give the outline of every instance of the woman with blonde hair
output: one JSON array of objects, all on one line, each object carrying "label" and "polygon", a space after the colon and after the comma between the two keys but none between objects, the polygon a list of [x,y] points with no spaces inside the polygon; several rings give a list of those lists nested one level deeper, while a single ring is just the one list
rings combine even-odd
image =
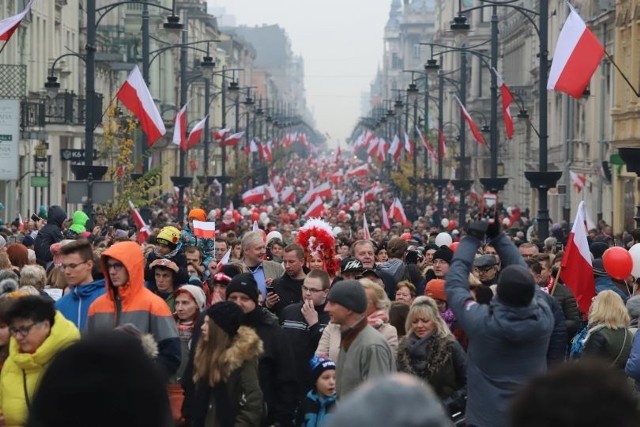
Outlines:
[{"label": "woman with blonde hair", "polygon": [[593,300],[588,317],[588,332],[584,342],[583,355],[587,357],[597,357],[605,360],[613,367],[624,369],[632,347],[633,335],[628,329],[630,322],[629,314],[621,297],[611,290],[606,290],[599,293]]},{"label": "woman with blonde hair", "polygon": [[38,265],[25,265],[22,269],[20,275],[19,283],[20,287],[27,286],[32,286],[39,290],[39,291],[44,289],[46,284],[47,279],[45,270],[42,266]]},{"label": "woman with blonde hair", "polygon": [[416,287],[410,281],[405,280],[398,282],[396,288],[395,301],[401,302],[406,304],[410,306],[414,300],[416,296]]},{"label": "woman with blonde hair", "polygon": [[190,408],[191,418],[188,425],[229,427],[238,426],[259,426],[262,419],[263,395],[259,385],[258,372],[258,359],[263,350],[262,342],[254,330],[245,326],[241,326],[244,314],[239,305],[229,301],[224,301],[212,305],[207,311],[201,328],[202,334],[195,351],[193,373],[193,381],[195,385],[195,392],[190,401],[184,403]]},{"label": "woman with blonde hair", "polygon": [[449,328],[440,314],[437,303],[432,297],[420,296],[412,303],[406,322],[407,335],[400,340],[397,358],[397,368],[399,372],[404,372],[419,377],[432,386],[435,392],[449,409],[451,414],[464,409],[459,407],[465,393],[467,360],[465,352],[452,334]]}]

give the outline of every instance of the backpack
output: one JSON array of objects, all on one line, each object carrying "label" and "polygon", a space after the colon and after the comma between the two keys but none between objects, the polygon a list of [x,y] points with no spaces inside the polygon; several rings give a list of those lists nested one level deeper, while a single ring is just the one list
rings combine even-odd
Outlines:
[{"label": "backpack", "polygon": [[569,358],[574,360],[580,358],[584,348],[585,343],[591,334],[604,327],[604,325],[597,325],[591,328],[591,330],[588,325],[583,328],[573,337],[571,341],[571,345],[569,353]]}]

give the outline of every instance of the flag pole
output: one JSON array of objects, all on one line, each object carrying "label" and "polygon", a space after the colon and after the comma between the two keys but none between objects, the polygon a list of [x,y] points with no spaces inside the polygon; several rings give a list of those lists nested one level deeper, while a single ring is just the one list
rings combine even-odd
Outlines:
[{"label": "flag pole", "polygon": [[551,288],[550,295],[553,296],[558,282],[561,270],[562,270],[562,266],[560,264],[560,266],[554,280],[552,290]]},{"label": "flag pole", "polygon": [[6,40],[3,44],[1,48],[0,49],[0,54],[1,54],[3,50],[4,50],[8,43],[8,40]]},{"label": "flag pole", "polygon": [[613,58],[605,49],[604,52],[606,56],[620,74],[624,80],[634,93],[637,97],[640,97],[640,92],[634,87],[632,83],[629,79],[613,59]]}]

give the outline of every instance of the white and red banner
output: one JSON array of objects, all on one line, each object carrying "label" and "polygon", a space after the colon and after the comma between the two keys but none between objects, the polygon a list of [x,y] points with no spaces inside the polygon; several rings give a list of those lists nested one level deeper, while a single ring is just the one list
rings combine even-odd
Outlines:
[{"label": "white and red banner", "polygon": [[382,226],[383,230],[390,230],[391,228],[391,224],[390,224],[388,215],[386,210],[384,204],[381,204],[381,212]]},{"label": "white and red banner", "polygon": [[400,139],[397,134],[395,134],[393,139],[391,145],[389,149],[389,153],[393,158],[395,162],[398,162],[401,153],[402,147],[400,141]]},{"label": "white and red banner", "polygon": [[150,230],[143,219],[138,210],[130,200],[128,203],[131,210],[131,214],[137,229],[137,239],[139,244],[143,243],[147,240],[150,235]]},{"label": "white and red banner", "polygon": [[250,204],[259,204],[264,202],[264,196],[265,192],[264,189],[264,185],[261,185],[246,191],[242,195],[243,203],[247,205]]},{"label": "white and red banner", "polygon": [[346,172],[346,176],[349,177],[367,176],[368,172],[368,163],[367,165],[366,163],[362,165],[349,170]]},{"label": "white and red banner", "polygon": [[581,97],[592,76],[599,64],[605,52],[604,47],[591,31],[573,7],[569,5],[571,11],[560,32],[554,53],[546,89],[566,93],[577,99]]},{"label": "white and red banner", "polygon": [[223,140],[230,131],[228,128],[223,128],[215,131],[213,135],[214,139],[218,141]]},{"label": "white and red banner", "polygon": [[585,176],[574,172],[573,171],[569,171],[571,180],[573,183],[577,191],[580,192],[584,189],[587,180]]},{"label": "white and red banner", "polygon": [[127,79],[119,90],[116,95],[120,102],[136,116],[140,122],[141,127],[147,138],[147,144],[150,146],[162,136],[166,133],[164,123],[146,84],[138,67],[135,65]]},{"label": "white and red banner", "polygon": [[435,151],[431,145],[424,136],[420,130],[416,125],[416,128],[417,132],[422,144],[425,148],[429,154],[431,158],[435,161],[437,161],[437,155]]},{"label": "white and red banner", "polygon": [[513,101],[514,97],[510,90],[504,81],[502,77],[494,67],[492,70],[495,74],[497,79],[497,84],[500,89],[501,93],[501,100],[503,116],[505,127],[507,139],[512,139],[514,132],[514,125],[513,120],[510,109],[510,105]]},{"label": "white and red banner", "polygon": [[313,196],[323,198],[328,198],[332,196],[332,190],[331,186],[327,181],[314,189]]},{"label": "white and red banner", "polygon": [[286,186],[288,187],[284,187],[279,196],[280,197],[280,201],[284,203],[290,203],[294,201],[295,199],[295,194],[294,190],[292,186]]},{"label": "white and red banner", "polygon": [[407,152],[409,156],[412,156],[414,151],[413,145],[406,131],[404,133],[403,131],[404,139],[404,148],[406,152]]},{"label": "white and red banner", "polygon": [[404,224],[408,224],[408,220],[406,216],[402,205],[399,199],[396,197],[390,209],[389,214],[389,218],[395,219],[395,220]]},{"label": "white and red banner", "polygon": [[584,315],[588,314],[591,305],[592,299],[596,294],[594,277],[589,246],[587,239],[587,226],[586,221],[587,217],[583,200],[578,205],[577,213],[573,225],[572,230],[568,238],[564,255],[562,258],[560,276],[565,285],[573,292],[580,310]]},{"label": "white and red banner", "polygon": [[458,104],[460,108],[461,112],[471,131],[475,139],[478,143],[482,144],[484,143],[484,139],[480,131],[470,115],[458,97],[454,94],[454,98]]},{"label": "white and red banner", "polygon": [[193,223],[193,232],[195,237],[210,239],[214,239],[216,234],[215,227],[215,222],[208,222],[204,221],[194,220]]},{"label": "white and red banner", "polygon": [[240,132],[238,132],[231,135],[227,137],[221,142],[221,146],[228,146],[233,147],[237,146],[240,142],[244,134],[244,131]]},{"label": "white and red banner", "polygon": [[186,140],[186,147],[185,151],[197,145],[201,138],[204,131],[206,122],[209,116],[206,116],[194,126],[190,132]]},{"label": "white and red banner", "polygon": [[176,114],[174,128],[173,132],[172,143],[180,147],[184,151],[186,151],[186,138],[187,118],[186,111],[189,101],[180,109],[180,111]]},{"label": "white and red banner", "polygon": [[34,0],[30,0],[23,11],[16,15],[11,16],[4,19],[0,21],[0,41],[8,42],[11,37],[18,27],[26,15],[30,10]]},{"label": "white and red banner", "polygon": [[304,216],[307,220],[308,219],[316,217],[321,217],[324,211],[324,206],[321,198],[317,197],[316,197],[305,213]]}]

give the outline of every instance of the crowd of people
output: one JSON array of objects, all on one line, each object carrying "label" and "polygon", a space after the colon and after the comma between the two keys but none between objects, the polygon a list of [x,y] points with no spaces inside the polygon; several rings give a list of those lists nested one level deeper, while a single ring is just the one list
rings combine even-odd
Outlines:
[{"label": "crowd of people", "polygon": [[[580,311],[574,293],[558,275],[567,236],[564,224],[555,225],[550,238],[542,242],[514,211],[502,210],[493,221],[471,220],[463,227],[432,212],[385,228],[381,216],[389,194],[377,193],[371,201],[356,191],[363,177],[344,181],[336,203],[327,203],[325,218],[304,219],[304,206],[273,202],[224,210],[189,208],[184,225],[173,220],[173,201],[166,198],[152,209],[151,234],[146,240],[126,217],[110,223],[99,212],[91,217],[79,211],[69,216],[61,206],[52,206],[0,232],[0,425],[37,427],[94,425],[151,426],[450,426],[633,426],[639,418],[640,340],[634,340],[640,309],[634,277],[614,280],[602,266],[602,254],[615,243],[629,247],[640,240],[640,230],[615,238],[603,223],[589,235],[597,293],[588,312]],[[306,171],[294,156],[279,181],[290,180],[300,195],[319,172]],[[196,222],[216,222],[214,237],[202,237]],[[331,173],[330,160],[318,159],[326,174]]]}]

